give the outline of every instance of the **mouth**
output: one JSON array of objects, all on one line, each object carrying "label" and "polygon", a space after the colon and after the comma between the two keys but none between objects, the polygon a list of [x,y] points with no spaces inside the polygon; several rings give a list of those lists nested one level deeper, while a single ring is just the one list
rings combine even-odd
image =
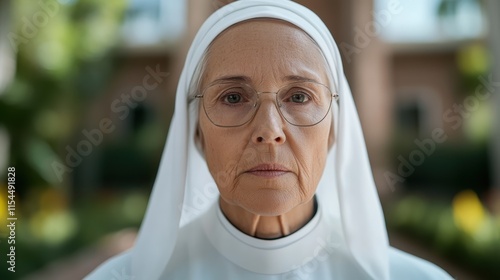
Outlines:
[{"label": "mouth", "polygon": [[278,164],[261,164],[252,168],[245,172],[247,173],[255,176],[267,178],[273,178],[281,176],[286,174],[290,172],[290,170],[283,166]]}]

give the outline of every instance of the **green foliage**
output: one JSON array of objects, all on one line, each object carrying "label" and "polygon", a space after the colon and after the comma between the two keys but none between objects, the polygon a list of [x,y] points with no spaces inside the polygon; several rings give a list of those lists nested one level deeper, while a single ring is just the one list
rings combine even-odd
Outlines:
[{"label": "green foliage", "polygon": [[454,220],[453,209],[451,204],[430,201],[421,197],[410,195],[389,206],[386,211],[386,219],[388,228],[402,232],[407,235],[412,237],[423,245],[433,249],[436,253],[448,258],[461,265],[465,268],[474,271],[484,279],[500,279],[500,271],[498,268],[498,260],[500,260],[500,217],[494,217],[488,216],[480,230],[475,234],[471,235],[459,227]]},{"label": "green foliage", "polygon": [[[61,152],[61,148],[75,132],[87,102],[99,92],[112,73],[113,59],[112,53],[116,46],[125,6],[125,0],[111,1],[83,0],[73,1],[44,0],[40,1],[12,0],[11,28],[8,39],[16,55],[16,73],[13,81],[0,95],[0,127],[6,128],[11,142],[9,160],[9,166],[15,166],[19,176],[16,186],[22,186],[17,192],[19,220],[17,224],[16,260],[17,264],[16,277],[21,277],[34,271],[51,262],[88,245],[104,234],[119,227],[139,225],[137,220],[132,221],[121,214],[110,211],[107,206],[122,203],[114,201],[104,205],[90,201],[84,201],[96,209],[92,213],[81,206],[71,208],[67,205],[56,211],[40,207],[28,199],[31,192],[52,190],[63,185],[57,179],[51,165]],[[12,274],[6,270],[1,270],[0,279],[12,279]],[[1,251],[6,252],[6,243],[2,237]],[[121,217],[118,225],[108,222],[112,220],[117,221],[116,216]],[[105,223],[95,222],[100,217],[107,219]],[[55,200],[50,198],[46,204],[53,205]],[[81,229],[95,229],[93,233]],[[107,213],[117,215],[110,218]],[[0,183],[0,191],[5,192]],[[6,235],[1,229],[1,237]],[[136,208],[140,214],[141,208]]]},{"label": "green foliage", "polygon": [[[42,269],[47,265],[55,261],[63,261],[74,254],[84,250],[81,248],[96,246],[103,236],[127,228],[137,229],[139,227],[147,205],[148,197],[145,193],[139,192],[118,193],[110,195],[104,195],[88,197],[81,199],[69,210],[64,205],[55,208],[53,204],[58,204],[56,197],[64,198],[60,194],[56,196],[52,195],[47,197],[43,191],[35,191],[26,198],[25,204],[30,203],[31,209],[24,209],[18,220],[16,227],[16,279],[20,279]],[[3,268],[0,272],[0,279],[12,279],[12,273]],[[0,248],[2,252],[7,252],[8,244],[2,241]],[[0,234],[5,235],[1,229]]]},{"label": "green foliage", "polygon": [[6,128],[11,138],[10,163],[25,173],[24,183],[30,187],[49,184],[53,186],[59,183],[50,167],[52,162],[58,157],[58,149],[74,132],[74,128],[79,121],[80,112],[89,98],[99,92],[112,70],[112,58],[110,54],[117,42],[119,30],[125,7],[125,1],[105,1],[89,0],[67,1],[46,0],[42,1],[17,0],[12,2],[12,31],[8,34],[11,45],[16,52],[17,70],[14,81],[0,96],[0,125]]}]

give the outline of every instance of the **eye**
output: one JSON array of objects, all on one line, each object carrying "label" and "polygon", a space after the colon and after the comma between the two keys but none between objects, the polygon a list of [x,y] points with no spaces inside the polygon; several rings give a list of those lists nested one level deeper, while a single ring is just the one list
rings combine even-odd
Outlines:
[{"label": "eye", "polygon": [[295,103],[305,103],[310,100],[309,96],[303,92],[297,91],[290,96],[289,101]]},{"label": "eye", "polygon": [[244,103],[248,101],[249,99],[249,95],[248,90],[242,87],[231,87],[233,88],[229,88],[224,91],[220,95],[218,99],[221,103],[228,105],[236,105]]},{"label": "eye", "polygon": [[241,102],[242,98],[240,94],[236,93],[229,93],[223,96],[223,101],[231,104],[235,104]]}]

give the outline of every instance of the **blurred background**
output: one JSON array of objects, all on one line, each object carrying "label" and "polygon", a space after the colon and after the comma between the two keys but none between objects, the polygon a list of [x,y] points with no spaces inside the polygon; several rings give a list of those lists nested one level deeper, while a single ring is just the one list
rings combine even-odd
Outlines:
[{"label": "blurred background", "polygon": [[[144,213],[172,115],[176,86],[188,47],[197,29],[211,12],[231,1],[203,0],[124,0],[108,1],[86,0],[0,0],[0,279],[80,279],[110,256],[130,248]],[[298,1],[315,11],[331,30],[341,51],[346,75],[350,83],[363,127],[374,175],[383,204],[392,245],[436,263],[458,279],[500,279],[500,75],[500,1],[492,0],[352,0]],[[8,272],[7,260],[9,228],[5,226],[9,215],[7,203],[13,193],[15,197],[16,237],[16,273]],[[8,192],[7,167],[15,167],[15,193]]]}]

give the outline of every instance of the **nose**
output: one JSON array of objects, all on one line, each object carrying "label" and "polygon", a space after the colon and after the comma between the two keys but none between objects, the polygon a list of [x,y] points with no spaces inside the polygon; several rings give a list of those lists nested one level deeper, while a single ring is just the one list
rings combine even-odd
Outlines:
[{"label": "nose", "polygon": [[281,144],[285,142],[286,138],[285,134],[283,130],[285,122],[278,110],[275,103],[274,98],[262,98],[254,118],[252,121],[252,124],[255,128],[252,137],[252,141],[256,144]]}]

